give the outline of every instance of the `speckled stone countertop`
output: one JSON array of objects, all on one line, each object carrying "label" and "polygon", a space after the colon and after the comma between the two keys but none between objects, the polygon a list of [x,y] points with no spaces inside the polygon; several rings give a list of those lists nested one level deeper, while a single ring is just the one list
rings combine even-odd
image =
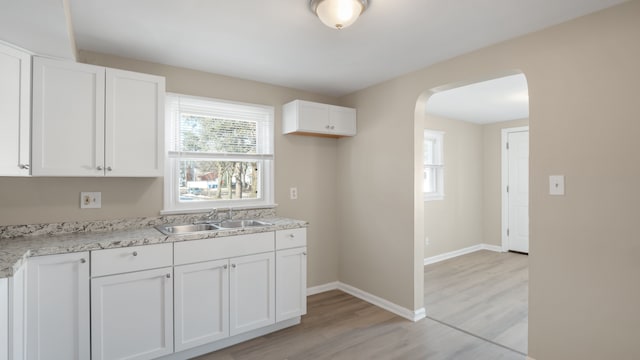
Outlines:
[{"label": "speckled stone countertop", "polygon": [[[100,231],[89,225],[97,222],[12,226],[0,227],[0,242],[0,278],[10,277],[24,262],[27,257],[124,247],[165,243],[211,238],[306,227],[308,223],[304,221],[275,217],[258,217],[262,220],[274,224],[269,226],[250,228],[224,229],[176,235],[165,235],[153,227],[154,225],[190,223],[202,216],[172,216],[170,217],[144,218],[111,221],[118,224],[112,227],[106,225],[110,221],[101,221]],[[8,236],[7,233],[16,234],[16,228],[21,236]],[[76,232],[66,232],[60,229],[76,229]],[[33,231],[29,232],[22,227],[30,227]],[[248,214],[241,214],[238,218]]]}]

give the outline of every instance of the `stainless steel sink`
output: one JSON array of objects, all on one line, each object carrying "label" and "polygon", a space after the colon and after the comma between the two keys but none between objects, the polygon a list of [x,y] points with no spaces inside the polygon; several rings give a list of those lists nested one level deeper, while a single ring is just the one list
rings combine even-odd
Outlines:
[{"label": "stainless steel sink", "polygon": [[253,227],[270,226],[273,224],[258,220],[224,220],[216,223],[220,228],[227,229],[234,228]]},{"label": "stainless steel sink", "polygon": [[172,225],[161,225],[156,227],[159,231],[166,235],[177,234],[181,234],[198,232],[218,230],[220,227],[214,224],[208,223],[203,224],[194,224]]},{"label": "stainless steel sink", "polygon": [[233,229],[249,227],[254,227],[271,226],[271,223],[263,221],[251,219],[246,219],[242,220],[226,220],[219,222],[212,222],[195,224],[163,225],[154,227],[165,235],[172,235],[193,233],[218,230],[223,229]]}]

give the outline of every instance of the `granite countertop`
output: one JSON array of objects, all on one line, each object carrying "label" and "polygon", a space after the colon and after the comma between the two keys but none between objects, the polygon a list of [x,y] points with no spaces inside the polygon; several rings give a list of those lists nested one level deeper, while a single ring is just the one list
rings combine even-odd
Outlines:
[{"label": "granite countertop", "polygon": [[10,277],[24,262],[28,257],[46,255],[69,253],[114,248],[175,242],[237,235],[305,227],[309,224],[304,221],[276,217],[259,219],[274,224],[270,226],[248,228],[224,229],[194,233],[170,235],[165,235],[152,226],[140,228],[93,232],[78,232],[57,234],[52,233],[30,236],[22,236],[0,239],[0,278]]}]

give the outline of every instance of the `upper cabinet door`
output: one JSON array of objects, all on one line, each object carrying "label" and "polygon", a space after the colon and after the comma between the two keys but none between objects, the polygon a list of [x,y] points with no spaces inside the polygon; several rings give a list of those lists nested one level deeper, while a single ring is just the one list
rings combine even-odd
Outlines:
[{"label": "upper cabinet door", "polygon": [[28,176],[30,161],[30,122],[31,86],[31,56],[27,53],[11,47],[0,44],[0,167],[0,176]]},{"label": "upper cabinet door", "polygon": [[324,104],[299,101],[298,124],[298,131],[323,132],[330,130],[328,122],[328,107]]},{"label": "upper cabinet door", "polygon": [[106,90],[105,127],[106,131],[105,166],[107,176],[135,177],[151,177],[163,175],[164,121],[164,103],[165,81],[163,77],[107,68],[106,73]]},{"label": "upper cabinet door", "polygon": [[356,109],[329,105],[329,119],[330,127],[331,131],[337,135],[350,136],[356,136]]},{"label": "upper cabinet door", "polygon": [[104,90],[105,68],[91,65],[34,57],[33,66],[33,99],[32,176],[104,176]]}]

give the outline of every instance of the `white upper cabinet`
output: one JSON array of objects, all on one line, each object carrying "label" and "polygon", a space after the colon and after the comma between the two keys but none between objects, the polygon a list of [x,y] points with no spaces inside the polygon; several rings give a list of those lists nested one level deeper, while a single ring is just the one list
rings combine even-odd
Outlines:
[{"label": "white upper cabinet", "polygon": [[283,133],[287,134],[291,133],[295,134],[331,137],[356,136],[356,110],[352,108],[343,107],[300,100],[295,100],[291,102],[283,105]]},{"label": "white upper cabinet", "polygon": [[105,145],[105,162],[107,175],[125,177],[163,176],[163,170],[164,126],[163,126],[165,82],[164,78],[157,76],[107,68],[106,72]]},{"label": "white upper cabinet", "polygon": [[31,74],[31,57],[28,53],[0,43],[0,168],[0,176],[28,176],[30,161],[30,132]]},{"label": "white upper cabinet", "polygon": [[34,57],[33,82],[33,99],[32,176],[99,176],[104,174],[104,90],[105,68],[96,66]]},{"label": "white upper cabinet", "polygon": [[156,76],[112,69],[91,65],[34,57],[33,84],[32,176],[90,176],[145,177],[162,176],[163,126],[164,78]]}]

